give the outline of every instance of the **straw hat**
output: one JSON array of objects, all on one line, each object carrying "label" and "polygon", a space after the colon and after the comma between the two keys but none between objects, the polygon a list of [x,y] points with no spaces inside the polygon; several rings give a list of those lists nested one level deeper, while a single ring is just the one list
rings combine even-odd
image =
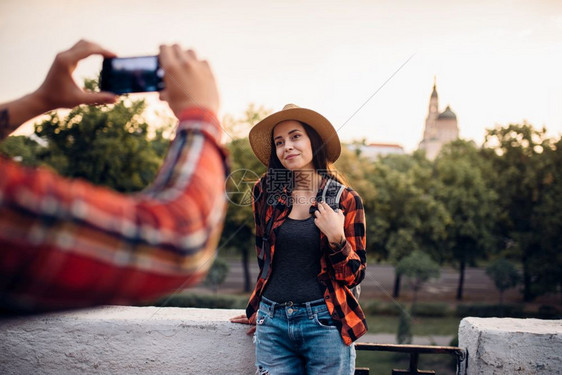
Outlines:
[{"label": "straw hat", "polygon": [[305,123],[314,129],[320,136],[326,149],[327,159],[331,162],[335,162],[339,156],[341,151],[341,147],[338,135],[331,123],[322,115],[312,110],[299,107],[293,104],[288,104],[280,111],[272,114],[262,120],[253,127],[249,134],[249,139],[253,152],[264,165],[268,166],[271,149],[271,140],[273,128],[282,121],[293,120]]}]

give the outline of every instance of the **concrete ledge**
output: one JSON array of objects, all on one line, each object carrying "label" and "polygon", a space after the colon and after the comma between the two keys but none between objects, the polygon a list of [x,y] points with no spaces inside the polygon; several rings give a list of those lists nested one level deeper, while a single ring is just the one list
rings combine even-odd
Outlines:
[{"label": "concrete ledge", "polygon": [[459,346],[468,350],[468,363],[467,374],[471,375],[478,374],[562,374],[562,321],[555,320],[498,318],[466,318],[461,321],[459,328]]},{"label": "concrete ledge", "polygon": [[43,315],[27,318],[0,321],[0,374],[114,374],[255,374],[255,358],[252,338],[245,334],[249,326],[230,323],[229,318],[244,313],[240,310],[109,306],[89,310]]},{"label": "concrete ledge", "polygon": [[[255,374],[254,346],[251,338],[245,334],[249,326],[230,323],[229,318],[242,314],[242,310],[109,306],[93,309],[7,320],[0,320],[0,374],[181,374]],[[562,374],[562,321],[527,319],[467,318],[462,320],[459,329],[459,346],[468,350],[468,374]]]}]

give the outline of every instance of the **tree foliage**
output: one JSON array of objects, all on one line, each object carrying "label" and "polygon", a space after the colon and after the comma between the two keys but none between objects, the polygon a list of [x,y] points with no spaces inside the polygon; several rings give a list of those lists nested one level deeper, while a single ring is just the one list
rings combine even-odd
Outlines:
[{"label": "tree foliage", "polygon": [[229,265],[224,259],[217,257],[214,261],[205,279],[204,284],[211,287],[216,294],[219,286],[224,283],[228,275],[229,269]]},{"label": "tree foliage", "polygon": [[533,254],[530,266],[533,273],[533,293],[540,294],[559,290],[562,298],[562,242],[560,238],[562,230],[562,139],[560,139],[540,155],[543,160],[544,170],[541,178],[541,193],[534,208],[531,220],[533,232],[537,234],[539,251]]},{"label": "tree foliage", "polygon": [[399,274],[404,275],[410,279],[411,279],[413,290],[419,291],[423,284],[432,278],[438,278],[440,275],[440,267],[436,262],[432,260],[430,256],[418,250],[417,250],[401,260],[397,265],[396,269]]},{"label": "tree foliage", "polygon": [[250,258],[254,253],[255,240],[253,236],[255,232],[252,207],[252,188],[259,178],[266,171],[265,167],[253,153],[247,135],[252,126],[256,124],[259,120],[267,116],[271,112],[261,107],[256,108],[253,104],[249,105],[242,118],[235,119],[229,116],[222,122],[229,140],[227,146],[230,155],[231,173],[226,182],[227,196],[229,200],[224,228],[219,247],[223,252],[230,251],[241,254],[244,273],[244,291],[251,291],[251,278],[249,264]]},{"label": "tree foliage", "polygon": [[494,282],[495,286],[500,293],[500,305],[503,305],[503,295],[505,291],[516,286],[520,282],[520,277],[519,273],[514,265],[510,262],[505,259],[501,258],[491,263],[486,269],[486,273]]},{"label": "tree foliage", "polygon": [[554,161],[549,158],[551,154],[551,141],[546,134],[546,129],[535,129],[528,123],[510,125],[489,130],[485,138],[484,151],[493,164],[494,172],[491,178],[499,197],[499,201],[502,212],[498,220],[499,233],[503,238],[508,255],[515,256],[520,259],[523,269],[523,286],[524,300],[529,301],[546,291],[537,282],[543,272],[539,260],[543,251],[541,247],[543,229],[536,219],[537,209],[546,198],[545,194],[550,177],[554,178],[554,174],[549,174],[550,166]]},{"label": "tree foliage", "polygon": [[42,163],[48,165],[58,171],[61,175],[77,178],[83,178],[96,184],[107,186],[122,192],[139,191],[152,181],[162,161],[162,156],[157,153],[149,137],[149,124],[141,117],[146,105],[143,100],[132,101],[123,99],[114,105],[97,107],[89,106],[80,106],[72,110],[67,115],[62,116],[55,112],[51,113],[49,118],[35,125],[35,135],[47,141],[48,146],[40,150],[38,157]]},{"label": "tree foliage", "polygon": [[396,339],[398,344],[411,344],[413,339],[412,326],[412,317],[408,312],[401,308],[398,327]]},{"label": "tree foliage", "polygon": [[462,300],[465,269],[467,265],[474,266],[478,259],[495,250],[496,244],[494,233],[495,220],[498,214],[497,195],[487,182],[485,176],[486,171],[490,169],[487,162],[482,156],[474,143],[461,140],[457,140],[445,146],[435,161],[435,172],[440,184],[440,189],[436,190],[436,198],[444,204],[451,218],[450,222],[447,226],[447,238],[443,245],[443,256],[452,263],[458,265],[459,271],[459,282],[457,290],[457,299]]},{"label": "tree foliage", "polygon": [[[368,225],[368,231],[367,236],[373,237],[371,251],[381,258],[387,259],[395,265],[402,259],[417,250],[426,252],[440,258],[440,247],[446,235],[446,228],[451,218],[444,205],[435,198],[436,181],[432,176],[432,167],[429,161],[421,154],[417,153],[413,155],[389,155],[378,160],[375,165],[375,170],[369,180],[376,192],[373,200],[365,205],[372,208],[372,221]],[[401,276],[396,272],[393,295],[398,298],[400,288]]]},{"label": "tree foliage", "polygon": [[[116,104],[99,106],[79,106],[69,111],[50,112],[47,118],[35,124],[34,133],[31,137],[17,136],[9,137],[0,146],[2,153],[32,167],[45,166],[53,169],[65,177],[82,178],[96,184],[106,186],[122,192],[131,192],[141,190],[152,181],[162,161],[170,141],[166,135],[176,120],[165,116],[160,122],[164,124],[157,127],[150,126],[145,118],[146,101],[123,96]],[[86,79],[84,85],[88,90],[97,90],[97,80]]]},{"label": "tree foliage", "polygon": [[407,277],[412,289],[414,292],[412,307],[412,315],[415,315],[415,308],[418,293],[421,289],[424,283],[433,278],[440,278],[440,266],[427,254],[419,250],[417,250],[400,260],[400,261],[396,266],[396,271],[399,275],[403,275]]},{"label": "tree foliage", "polygon": [[37,156],[41,147],[36,141],[26,136],[12,136],[5,139],[0,145],[0,154],[19,162],[23,165],[33,167],[38,166],[40,163]]}]

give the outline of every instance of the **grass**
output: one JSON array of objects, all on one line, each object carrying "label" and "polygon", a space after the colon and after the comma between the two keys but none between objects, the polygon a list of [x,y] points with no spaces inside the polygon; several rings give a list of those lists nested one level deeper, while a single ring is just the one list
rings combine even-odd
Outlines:
[{"label": "grass", "polygon": [[[419,336],[438,335],[450,335],[454,336],[458,333],[458,328],[461,318],[455,317],[416,317],[412,323],[413,335]],[[380,315],[380,316],[367,315],[367,322],[369,329],[369,333],[385,333],[396,334],[398,327],[399,317],[397,316]]]}]

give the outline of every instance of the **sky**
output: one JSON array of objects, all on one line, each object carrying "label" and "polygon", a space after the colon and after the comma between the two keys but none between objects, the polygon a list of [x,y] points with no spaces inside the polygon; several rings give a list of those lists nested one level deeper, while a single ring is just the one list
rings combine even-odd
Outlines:
[{"label": "sky", "polygon": [[[176,42],[195,49],[199,56],[209,60],[217,78],[222,100],[220,117],[228,114],[239,118],[250,103],[276,111],[289,103],[316,110],[331,121],[343,141],[365,139],[369,143],[398,143],[408,151],[414,151],[421,140],[433,82],[436,77],[441,112],[448,104],[457,115],[461,137],[482,143],[486,128],[526,121],[537,127],[545,126],[551,136],[562,136],[562,2],[557,0],[456,0],[288,1],[167,0],[153,1],[1,0],[0,5],[0,103],[33,91],[42,81],[56,53],[68,48],[81,38],[97,42],[121,56],[157,54],[159,44]],[[81,62],[75,74],[77,80],[96,77],[101,67],[101,58],[96,56]]]}]

